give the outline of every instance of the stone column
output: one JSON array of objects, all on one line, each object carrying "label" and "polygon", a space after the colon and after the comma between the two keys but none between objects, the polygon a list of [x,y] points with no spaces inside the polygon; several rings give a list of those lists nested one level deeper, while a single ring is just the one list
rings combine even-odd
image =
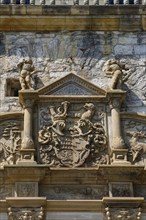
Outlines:
[{"label": "stone column", "polygon": [[27,99],[26,101],[25,99],[24,108],[24,134],[22,142],[22,148],[20,149],[34,149],[34,144],[32,138],[32,112],[33,104],[33,100]]},{"label": "stone column", "polygon": [[35,153],[34,143],[32,137],[32,119],[33,107],[36,96],[36,92],[32,91],[28,90],[30,91],[21,91],[20,94],[20,103],[22,104],[24,111],[24,126],[22,143],[21,148],[21,160],[16,163],[20,165],[24,164],[25,165],[36,164],[36,162],[34,160],[34,151]]},{"label": "stone column", "polygon": [[121,100],[118,98],[115,98],[111,99],[110,105],[111,109],[112,125],[112,148],[115,149],[125,149],[125,146],[124,141],[121,134],[121,129],[120,116],[120,112]]},{"label": "stone column", "polygon": [[129,165],[129,162],[127,162],[127,156],[128,148],[127,150],[122,136],[121,129],[120,111],[121,104],[126,94],[125,92],[120,90],[115,90],[108,92],[108,93],[110,101],[111,114],[112,122],[112,147],[111,145],[112,153],[112,164],[117,164],[121,163],[126,165],[128,163]]}]

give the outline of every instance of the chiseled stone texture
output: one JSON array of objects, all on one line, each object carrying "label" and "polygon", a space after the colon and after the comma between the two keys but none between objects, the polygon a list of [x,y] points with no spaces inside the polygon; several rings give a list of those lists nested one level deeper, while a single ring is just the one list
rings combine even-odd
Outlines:
[{"label": "chiseled stone texture", "polygon": [[146,213],[142,214],[141,220],[145,220],[146,218]]},{"label": "chiseled stone texture", "polygon": [[102,213],[98,213],[90,212],[92,213],[86,212],[48,212],[46,216],[46,220],[72,220],[70,219],[77,220],[101,220],[103,219],[103,215]]},{"label": "chiseled stone texture", "polygon": [[35,33],[36,32],[18,32],[0,33],[0,74],[1,78],[0,85],[0,92],[1,96],[0,111],[4,112],[11,111],[20,111],[21,107],[18,102],[18,98],[6,97],[6,78],[19,78],[19,73],[17,67],[18,62],[23,58],[31,57],[35,67],[38,72],[34,77],[34,80],[36,85],[36,89],[40,88],[66,75],[71,72],[74,72],[100,87],[104,89],[108,89],[111,83],[111,78],[107,78],[102,70],[103,65],[105,61],[111,58],[119,59],[126,63],[129,69],[128,73],[124,78],[124,82],[123,89],[127,91],[126,108],[122,110],[146,113],[146,49],[146,32],[141,33],[112,32],[94,31],[74,31],[72,32],[66,31],[58,32],[47,32],[43,33],[39,32]]},{"label": "chiseled stone texture", "polygon": [[0,213],[0,220],[8,220],[8,217],[7,213]]}]

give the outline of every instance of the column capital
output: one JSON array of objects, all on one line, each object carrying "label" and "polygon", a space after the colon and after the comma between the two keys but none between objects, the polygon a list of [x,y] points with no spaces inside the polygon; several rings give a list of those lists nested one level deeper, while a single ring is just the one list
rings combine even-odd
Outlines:
[{"label": "column capital", "polygon": [[121,105],[121,100],[118,98],[114,98],[110,100],[109,105],[111,110],[117,108],[115,109],[120,109]]},{"label": "column capital", "polygon": [[20,90],[19,93],[19,100],[20,104],[24,107],[22,108],[32,108],[34,103],[38,98],[38,92],[33,90]]},{"label": "column capital", "polygon": [[121,90],[111,90],[107,92],[107,96],[109,100],[111,110],[112,109],[116,108],[120,109],[121,105],[124,100],[126,96],[126,92]]}]

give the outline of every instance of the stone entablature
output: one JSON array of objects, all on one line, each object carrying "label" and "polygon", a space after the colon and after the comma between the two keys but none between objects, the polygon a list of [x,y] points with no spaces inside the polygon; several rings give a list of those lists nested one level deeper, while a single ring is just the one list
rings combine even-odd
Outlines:
[{"label": "stone entablature", "polygon": [[135,6],[128,5],[121,7],[116,5],[108,6],[76,6],[72,6],[66,5],[58,6],[32,5],[0,5],[0,14],[1,16],[0,31],[4,31],[8,32],[19,31],[19,32],[26,31],[61,31],[65,30],[73,31],[77,30],[83,31],[87,30],[94,31],[124,31],[129,32],[136,31],[140,32],[146,30],[145,5],[133,5]]}]

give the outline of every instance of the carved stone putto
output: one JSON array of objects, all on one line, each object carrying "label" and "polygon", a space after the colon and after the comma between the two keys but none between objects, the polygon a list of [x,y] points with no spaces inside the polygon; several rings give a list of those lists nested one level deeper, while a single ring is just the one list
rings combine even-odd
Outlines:
[{"label": "carved stone putto", "polygon": [[30,58],[28,59],[23,59],[23,61],[22,61],[17,65],[20,71],[20,75],[19,79],[21,86],[22,90],[29,89],[31,89],[32,91],[33,88],[31,80],[32,75],[36,73],[35,68],[34,68],[32,60]]},{"label": "carved stone putto", "polygon": [[107,139],[103,125],[99,116],[98,122],[93,123],[92,120],[96,109],[94,103],[86,103],[80,108],[85,110],[79,113],[77,112],[73,115],[72,110],[70,113],[69,109],[74,105],[68,102],[62,102],[59,107],[49,106],[49,116],[51,119],[51,126],[43,126],[41,130],[39,130],[39,136],[38,140],[40,144],[40,157],[41,163],[46,163],[52,166],[74,167],[85,166],[95,166],[98,164],[107,164],[108,162],[107,143]]},{"label": "carved stone putto", "polygon": [[106,61],[103,67],[103,71],[107,74],[106,75],[110,77],[111,75],[112,77],[112,82],[110,88],[111,89],[122,89],[123,74],[123,70],[125,70],[126,69],[124,64],[122,64],[119,60],[111,59],[107,61]]}]

